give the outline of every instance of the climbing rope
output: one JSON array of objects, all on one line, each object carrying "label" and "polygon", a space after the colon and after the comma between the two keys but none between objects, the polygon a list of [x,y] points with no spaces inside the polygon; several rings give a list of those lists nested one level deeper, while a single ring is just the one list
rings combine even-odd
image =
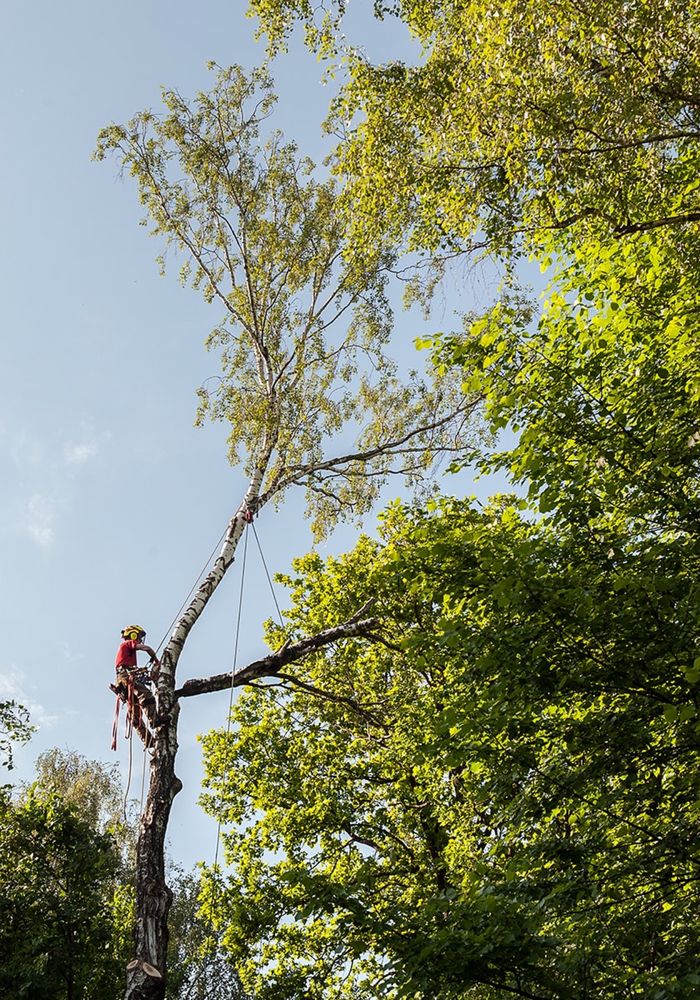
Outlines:
[{"label": "climbing rope", "polygon": [[[127,807],[133,768],[133,747],[132,740],[134,728],[138,731],[143,724],[144,713],[135,693],[135,676],[131,673],[127,679],[127,688],[124,737],[128,744],[128,770],[126,786],[123,803],[123,813],[125,821],[128,825]],[[144,740],[142,765],[139,819],[143,812],[143,806],[145,779],[146,752],[149,744],[149,733],[147,729],[147,736]],[[116,750],[117,731],[121,698],[117,694],[117,703],[113,728],[113,738],[112,749]]]},{"label": "climbing rope", "polygon": [[[238,655],[247,554],[248,536],[247,531],[245,534],[240,585],[235,631],[233,658],[229,691],[229,698],[225,738],[225,746],[224,763],[222,775],[222,784],[225,784],[229,769],[228,745],[231,728],[231,719],[235,676],[238,660]],[[284,625],[281,610],[276,595],[271,577],[255,525],[251,518],[248,522],[252,529],[276,610],[280,626],[284,631]],[[220,817],[217,821],[216,843],[213,867],[215,879],[211,899],[209,918],[209,923],[213,926],[213,912],[218,893],[219,882],[216,878],[217,874],[222,822]]]},{"label": "climbing rope", "polygon": [[[233,658],[229,691],[229,699],[226,729],[225,744],[228,748],[228,740],[230,733],[235,674],[237,666],[241,619],[248,545],[248,533],[245,532],[241,576],[235,632]],[[275,606],[280,627],[284,630],[284,625],[281,610],[276,595],[271,577],[254,522],[251,517],[247,522],[252,528],[267,580]],[[217,822],[216,848],[213,868],[217,869],[220,844],[221,830],[221,818]],[[225,753],[222,780],[224,784],[228,773],[228,755]],[[212,897],[212,912],[213,910],[214,897]]]},{"label": "climbing rope", "polygon": [[[125,737],[129,744],[129,762],[126,788],[123,805],[124,818],[127,823],[127,807],[133,767],[133,755],[131,738],[134,726],[138,729],[142,719],[141,707],[134,695],[133,679],[129,678],[126,706]],[[156,649],[156,654],[158,654],[194,593],[212,560],[220,549],[229,527],[227,524],[204,563],[196,579],[165,632]],[[144,741],[142,768],[139,816],[143,813],[147,743]],[[116,750],[118,728],[121,700],[117,695],[112,735],[112,749]],[[247,542],[244,546],[244,561]]]},{"label": "climbing rope", "polygon": [[145,786],[146,757],[147,748],[145,742],[143,748],[142,767],[141,788],[139,814],[139,821],[143,813],[144,792]]},{"label": "climbing rope", "polygon": [[159,644],[156,648],[156,655],[160,651],[166,640],[169,636],[173,627],[180,617],[183,611],[189,602],[212,560],[219,550],[228,531],[229,525],[227,524],[203,566],[198,576],[164,634]]},{"label": "climbing rope", "polygon": [[[246,531],[244,537],[244,542],[238,608],[236,621],[234,645],[229,692],[229,700],[227,718],[225,747],[228,747],[228,739],[230,734],[235,672],[237,665],[241,618],[248,544],[248,532]],[[217,829],[214,868],[216,869],[218,862],[221,828],[221,818],[217,822]],[[225,754],[223,779],[224,783],[228,772],[228,763],[227,754]],[[213,897],[212,899],[212,910],[213,908]]]},{"label": "climbing rope", "polygon": [[280,628],[285,631],[282,615],[276,595],[272,580],[269,572],[260,541],[254,523],[252,523],[253,532],[258,548],[262,563],[268,583],[276,609]]},{"label": "climbing rope", "polygon": [[123,805],[123,812],[125,823],[128,826],[127,806],[132,774],[132,731],[125,737],[128,743],[129,750],[128,757],[128,773]]},{"label": "climbing rope", "polygon": [[[230,734],[231,718],[235,673],[236,672],[244,590],[245,574],[247,559],[248,533],[245,531],[240,585],[231,673],[231,681],[229,691],[229,700],[226,731],[226,744]],[[221,818],[217,822],[216,845],[213,866],[215,878],[209,912],[209,924],[213,926],[213,918],[214,908],[217,897],[218,883],[216,879],[221,833]],[[224,765],[224,782],[228,771],[228,756],[226,753]],[[197,985],[204,970],[200,970],[193,985]],[[216,942],[211,942],[211,950],[215,950]],[[247,520],[247,524],[252,524],[252,520]],[[204,947],[208,950],[207,943]]]},{"label": "climbing rope", "polygon": [[[134,721],[133,715],[134,710],[139,713],[136,722],[137,729],[142,716],[140,705],[135,701],[133,693],[133,682],[130,677],[126,713],[125,738],[129,743],[129,765],[126,789],[123,807],[124,816],[127,823],[127,804],[132,772],[132,746],[131,739]],[[174,625],[189,602],[214,556],[220,548],[228,528],[228,524],[224,529],[215,545],[201,569],[198,576],[167,629],[156,649],[156,654],[159,652],[169,635]],[[144,741],[139,816],[143,814],[143,806],[145,782],[146,756],[147,745]],[[118,696],[113,727],[112,750],[116,749],[117,732],[119,715],[120,700]]]}]

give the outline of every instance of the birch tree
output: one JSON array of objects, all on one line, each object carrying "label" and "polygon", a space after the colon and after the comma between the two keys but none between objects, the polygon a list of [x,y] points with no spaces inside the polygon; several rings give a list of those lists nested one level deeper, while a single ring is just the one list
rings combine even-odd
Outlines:
[{"label": "birch tree", "polygon": [[[465,397],[449,373],[428,382],[414,373],[402,380],[388,353],[393,321],[386,294],[390,254],[351,254],[346,247],[333,181],[319,180],[313,164],[268,126],[275,100],[269,78],[259,70],[248,76],[235,67],[217,70],[214,88],[189,103],[173,90],[163,92],[163,112],[143,111],[124,125],[110,125],[99,134],[96,158],[112,155],[134,179],[153,233],[182,260],[181,278],[219,308],[221,318],[206,342],[219,353],[222,368],[215,385],[200,389],[199,421],[209,418],[229,424],[229,459],[244,468],[248,484],[242,496],[232,500],[232,515],[218,556],[176,623],[162,654],[153,721],[156,727],[147,803],[141,820],[137,852],[135,954],[127,975],[127,1000],[163,998],[165,987],[168,913],[172,897],[164,875],[164,842],[172,801],[182,786],[175,772],[181,697],[221,690],[233,683],[228,673],[177,683],[177,667],[188,637],[231,564],[248,521],[272,501],[277,506],[291,487],[303,487],[314,532],[323,536],[339,518],[360,518],[371,508],[388,477],[401,476],[413,486],[427,480],[439,457],[462,451],[471,432],[476,397]],[[269,675],[329,643],[341,643],[367,634],[375,624],[366,607],[357,609],[347,620],[284,647],[237,672],[234,685]]]}]

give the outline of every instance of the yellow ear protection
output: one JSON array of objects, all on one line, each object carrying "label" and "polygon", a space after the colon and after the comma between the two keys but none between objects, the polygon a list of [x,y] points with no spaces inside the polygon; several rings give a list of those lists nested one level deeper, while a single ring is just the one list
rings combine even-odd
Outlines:
[{"label": "yellow ear protection", "polygon": [[142,627],[138,625],[129,625],[122,629],[121,634],[122,638],[132,640],[138,640],[142,637],[145,637],[146,633]]}]

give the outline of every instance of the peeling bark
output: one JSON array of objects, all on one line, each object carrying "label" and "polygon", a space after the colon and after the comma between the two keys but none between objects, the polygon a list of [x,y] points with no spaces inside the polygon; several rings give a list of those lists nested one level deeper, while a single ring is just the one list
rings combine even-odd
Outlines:
[{"label": "peeling bark", "polygon": [[140,824],[136,864],[136,915],[135,940],[136,958],[160,971],[161,979],[147,973],[141,964],[128,971],[126,997],[135,1000],[162,1000],[165,994],[166,959],[168,940],[168,916],[173,894],[165,882],[165,839],[172,802],[182,786],[174,771],[177,748],[177,722],[179,711],[177,700],[173,698],[168,721],[157,729],[155,745],[150,767],[150,782],[147,802]]}]

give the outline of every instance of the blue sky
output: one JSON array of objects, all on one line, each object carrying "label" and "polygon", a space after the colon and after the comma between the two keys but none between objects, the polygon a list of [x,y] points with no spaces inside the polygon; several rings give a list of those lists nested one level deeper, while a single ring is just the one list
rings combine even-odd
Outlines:
[{"label": "blue sky", "polygon": [[[264,56],[261,44],[254,41],[254,25],[233,0],[207,0],[197,5],[150,0],[109,5],[79,0],[21,2],[6,0],[0,46],[4,155],[0,163],[2,203],[0,330],[3,356],[0,370],[0,602],[3,639],[0,661],[0,697],[17,697],[30,707],[38,732],[19,756],[14,778],[30,779],[36,753],[56,745],[108,762],[114,698],[108,690],[120,627],[131,620],[145,624],[152,644],[158,643],[243,494],[243,475],[226,463],[223,427],[194,428],[195,388],[218,368],[202,344],[219,314],[171,278],[162,279],[153,260],[160,248],[137,223],[141,215],[133,187],[112,164],[91,162],[98,129],[157,103],[162,84],[188,95],[209,85],[208,60],[252,66]],[[172,856],[185,865],[213,858],[215,829],[196,806],[202,769],[196,734],[225,721],[227,694],[186,700],[181,717],[179,774],[186,786],[174,806],[170,836]],[[280,98],[277,124],[311,156],[319,159],[328,148],[319,128],[331,91],[320,83],[321,66],[296,43],[274,69]],[[238,580],[233,570],[194,632],[180,666],[181,680],[231,668]],[[311,546],[299,498],[291,498],[280,513],[266,511],[256,523],[265,553],[274,571]],[[255,552],[251,548],[239,662],[261,654],[260,622],[275,611]],[[381,27],[359,19],[355,26],[374,57],[416,55],[400,24],[387,22]],[[440,301],[438,325],[491,289],[489,276],[450,286]],[[414,337],[432,328],[413,314],[397,318],[398,349],[406,356]],[[337,551],[352,544],[354,531],[342,528],[321,551]],[[121,738],[117,757],[126,776],[126,746]],[[138,795],[140,770],[131,785]]]}]

